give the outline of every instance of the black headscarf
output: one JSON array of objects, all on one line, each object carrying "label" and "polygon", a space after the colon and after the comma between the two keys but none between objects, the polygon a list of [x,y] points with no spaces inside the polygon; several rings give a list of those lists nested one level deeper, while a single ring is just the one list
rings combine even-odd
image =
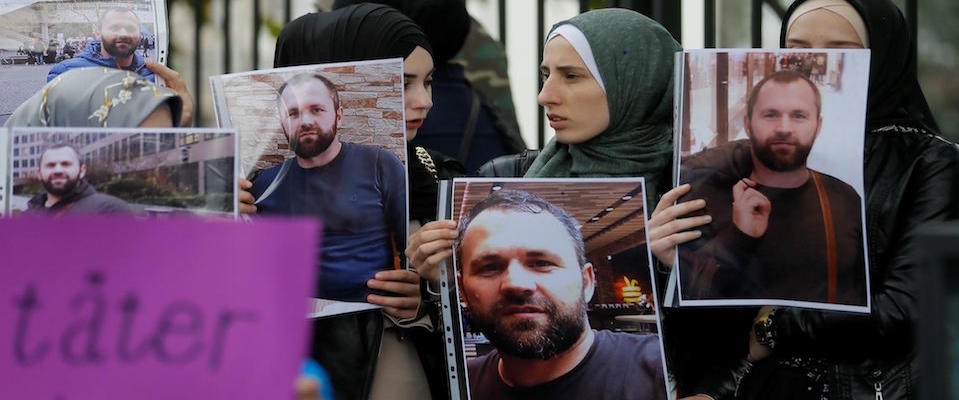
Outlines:
[{"label": "black headscarf", "polygon": [[364,3],[338,9],[330,12],[306,14],[292,21],[285,26],[277,38],[274,62],[274,67],[280,67],[350,61],[391,58],[396,57],[405,58],[418,46],[422,47],[432,54],[432,49],[425,34],[413,21],[397,10],[384,5]]},{"label": "black headscarf", "polygon": [[[889,125],[899,125],[925,129],[933,133],[939,133],[938,125],[932,115],[918,81],[916,52],[909,25],[900,10],[889,0],[846,0],[862,17],[866,26],[871,54],[867,109],[867,129],[871,131]],[[798,0],[791,4],[782,21],[788,21],[795,9],[806,0]],[[780,45],[785,48],[786,36],[788,26],[784,23],[781,29]]]},{"label": "black headscarf", "polygon": [[[423,29],[433,46],[434,59],[438,67],[447,62],[457,54],[463,46],[470,31],[471,19],[466,7],[465,0],[375,0],[371,2],[388,5],[400,11],[412,19]],[[336,0],[333,5],[334,9],[364,2],[367,0]]]}]

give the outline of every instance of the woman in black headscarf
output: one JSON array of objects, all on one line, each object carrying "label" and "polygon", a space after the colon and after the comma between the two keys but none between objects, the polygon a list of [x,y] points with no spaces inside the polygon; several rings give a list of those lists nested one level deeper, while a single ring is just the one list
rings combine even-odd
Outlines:
[{"label": "woman in black headscarf", "polygon": [[[426,120],[417,137],[410,142],[416,145],[428,147],[456,157],[470,171],[475,171],[488,160],[502,155],[522,152],[526,147],[515,121],[505,115],[513,113],[508,82],[500,89],[505,89],[507,108],[499,93],[483,84],[486,80],[495,78],[485,73],[491,63],[500,63],[505,71],[505,54],[500,46],[499,51],[503,56],[498,59],[492,56],[500,45],[486,35],[475,30],[483,30],[470,16],[464,0],[376,0],[372,2],[388,5],[402,12],[423,28],[433,48],[435,67],[433,90],[434,104],[431,117]],[[481,59],[463,48],[468,43],[474,45],[484,37],[494,44],[485,47]],[[363,2],[367,0],[336,0],[333,4],[334,9]],[[449,62],[455,57],[461,59],[456,62]],[[497,76],[495,81],[504,78]]]},{"label": "woman in black headscarf", "polygon": [[[942,139],[917,81],[915,48],[905,18],[890,0],[800,0],[793,3],[785,15],[780,42],[784,47],[807,48],[839,47],[872,49],[866,118],[865,157],[866,218],[871,282],[871,313],[867,315],[802,309],[765,309],[753,320],[755,314],[742,316],[742,310],[714,309],[689,311],[665,327],[668,352],[672,354],[673,370],[680,395],[704,394],[713,398],[786,399],[904,399],[916,396],[915,322],[918,318],[919,276],[917,231],[925,224],[959,218],[959,147]],[[686,229],[664,232],[666,224],[677,219],[660,217],[689,207],[690,202],[669,206],[676,198],[667,193],[649,223],[651,246],[665,263],[669,258],[669,238],[690,232]],[[716,328],[699,334],[710,338],[702,341],[691,340],[703,326]],[[716,348],[715,336],[726,342],[724,348]]]},{"label": "woman in black headscarf", "polygon": [[[414,318],[403,318],[396,305],[390,303],[406,301],[404,297],[377,296],[385,307],[383,312],[362,313],[324,319],[316,323],[313,356],[328,369],[337,398],[414,399],[445,398],[447,392],[443,373],[444,365],[442,337],[427,330],[432,325],[433,303],[421,302]],[[432,105],[430,84],[433,70],[432,48],[426,36],[414,22],[395,9],[383,5],[359,4],[324,13],[307,14],[289,23],[277,38],[274,67],[392,58],[404,58],[404,96],[407,140],[412,139]],[[408,145],[409,207],[414,225],[434,218],[436,209],[436,180],[463,174],[462,166],[445,156]],[[414,295],[419,293],[419,279],[413,271],[387,271],[405,275],[403,285],[414,288]]]}]

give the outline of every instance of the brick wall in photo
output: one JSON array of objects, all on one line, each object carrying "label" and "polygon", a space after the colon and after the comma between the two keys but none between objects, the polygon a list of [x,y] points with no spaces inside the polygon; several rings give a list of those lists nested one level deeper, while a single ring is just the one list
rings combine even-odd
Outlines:
[{"label": "brick wall in photo", "polygon": [[344,112],[344,116],[339,126],[338,135],[341,141],[379,146],[393,153],[405,164],[405,125],[404,118],[402,62],[395,61],[331,67],[286,69],[255,74],[223,77],[223,92],[219,100],[225,102],[230,121],[240,136],[240,163],[245,173],[275,165],[287,157],[291,157],[288,141],[283,132],[277,107],[278,89],[286,80],[299,73],[318,72],[331,80],[337,87]]}]

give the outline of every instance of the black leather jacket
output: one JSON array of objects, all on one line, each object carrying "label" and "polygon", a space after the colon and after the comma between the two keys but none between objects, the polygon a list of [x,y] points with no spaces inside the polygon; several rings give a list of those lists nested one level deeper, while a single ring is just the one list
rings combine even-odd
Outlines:
[{"label": "black leather jacket", "polygon": [[797,376],[813,377],[828,388],[822,397],[833,399],[875,399],[879,390],[885,400],[915,398],[918,375],[914,341],[918,312],[919,276],[922,272],[915,240],[917,231],[927,223],[959,219],[959,147],[938,137],[909,128],[890,126],[867,133],[865,145],[866,214],[871,286],[871,313],[867,315],[802,309],[783,309],[775,318],[776,346],[771,357],[751,366],[743,360],[748,352],[748,334],[756,309],[665,310],[664,329],[667,350],[681,396],[703,393],[716,399],[737,398],[769,398],[770,393],[795,393],[776,388],[786,386],[788,390],[805,391],[807,385],[772,371],[784,362],[812,360],[814,366]]},{"label": "black leather jacket", "polygon": [[493,159],[482,165],[476,172],[476,176],[489,177],[523,177],[538,155],[541,150],[531,150],[527,149],[521,153],[501,156]]},{"label": "black leather jacket", "polygon": [[[384,318],[380,310],[369,311],[316,320],[313,327],[314,333],[311,352],[311,356],[327,369],[336,399],[361,400],[369,398],[384,328]],[[448,390],[443,373],[445,369],[445,361],[441,328],[431,331],[417,327],[411,328],[392,328],[400,330],[401,340],[411,342],[415,347],[422,365],[396,365],[389,368],[423,368],[426,372],[432,399],[443,399],[448,397]],[[421,305],[425,313],[433,318],[433,327],[440,326],[436,304],[427,298]]]}]

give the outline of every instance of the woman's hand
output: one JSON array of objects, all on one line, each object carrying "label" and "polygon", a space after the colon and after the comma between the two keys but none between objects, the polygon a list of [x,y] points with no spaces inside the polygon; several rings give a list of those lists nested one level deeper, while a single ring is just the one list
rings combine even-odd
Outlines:
[{"label": "woman's hand", "polygon": [[163,80],[163,85],[174,92],[181,98],[182,106],[181,120],[179,122],[179,127],[187,127],[192,126],[192,120],[194,112],[194,101],[185,83],[178,72],[158,63],[151,61],[146,61],[145,67]]},{"label": "woman's hand", "polygon": [[440,220],[427,223],[409,237],[405,254],[409,258],[410,266],[418,271],[421,276],[434,283],[439,283],[439,263],[451,256],[457,233],[455,220]]},{"label": "woman's hand", "polygon": [[255,199],[250,191],[253,185],[249,180],[241,178],[238,184],[238,211],[242,214],[255,214],[258,209],[254,203]]},{"label": "woman's hand", "polygon": [[672,266],[675,256],[676,246],[698,238],[702,235],[701,231],[692,229],[710,223],[712,219],[709,215],[690,217],[682,217],[690,213],[704,208],[706,204],[704,200],[698,199],[674,204],[680,197],[688,193],[692,187],[688,184],[684,184],[669,191],[661,198],[647,223],[648,238],[651,252],[665,265]]},{"label": "woman's hand", "polygon": [[366,282],[369,288],[395,294],[397,296],[386,296],[373,294],[367,295],[367,301],[373,304],[383,306],[386,313],[400,320],[416,317],[421,302],[420,289],[420,277],[415,271],[401,269],[395,270],[381,271],[375,274],[374,278]]}]

